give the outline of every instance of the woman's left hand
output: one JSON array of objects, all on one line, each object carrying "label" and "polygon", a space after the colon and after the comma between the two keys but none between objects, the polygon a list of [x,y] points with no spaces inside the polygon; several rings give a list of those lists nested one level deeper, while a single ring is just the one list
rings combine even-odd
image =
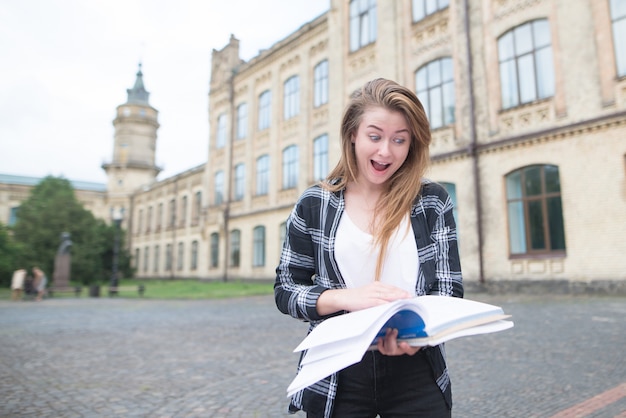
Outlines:
[{"label": "woman's left hand", "polygon": [[384,338],[380,338],[377,343],[377,347],[378,351],[385,355],[394,356],[405,355],[413,355],[422,349],[422,347],[415,347],[411,346],[406,342],[398,342],[397,340],[398,330],[390,328],[387,331]]}]

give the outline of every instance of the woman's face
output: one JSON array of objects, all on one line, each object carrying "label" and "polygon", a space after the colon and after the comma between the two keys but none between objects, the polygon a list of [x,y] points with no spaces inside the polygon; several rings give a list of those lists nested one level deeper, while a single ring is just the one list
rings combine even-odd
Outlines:
[{"label": "woman's face", "polygon": [[368,184],[372,186],[382,186],[400,168],[406,159],[410,148],[411,136],[407,122],[403,114],[397,111],[391,111],[381,107],[371,107],[365,111],[357,131],[352,138],[355,148],[358,171],[358,182]]}]

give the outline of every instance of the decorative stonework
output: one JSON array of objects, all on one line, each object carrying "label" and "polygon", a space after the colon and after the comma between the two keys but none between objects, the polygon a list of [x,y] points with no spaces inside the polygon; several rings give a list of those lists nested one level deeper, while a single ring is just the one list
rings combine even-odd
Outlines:
[{"label": "decorative stonework", "polygon": [[318,54],[323,52],[327,49],[328,45],[328,41],[329,40],[325,39],[315,44],[310,48],[309,52],[309,56],[312,57],[316,56]]},{"label": "decorative stonework", "polygon": [[435,154],[448,152],[452,151],[457,148],[457,145],[454,136],[454,131],[452,127],[444,127],[431,132],[431,144],[430,148],[431,154]]},{"label": "decorative stonework", "polygon": [[329,106],[325,105],[318,108],[313,109],[312,114],[312,118],[313,122],[312,123],[314,127],[326,125],[328,124],[329,114],[328,107]]},{"label": "decorative stonework", "polygon": [[449,31],[449,12],[447,10],[432,15],[413,25],[412,43],[413,49],[413,53],[417,55],[422,54],[426,51],[431,50],[446,45],[450,45],[452,41]]},{"label": "decorative stonework", "polygon": [[547,127],[553,125],[555,120],[554,112],[550,102],[542,102],[540,103],[532,104],[509,110],[502,112],[499,117],[499,130],[501,134],[506,135],[515,132],[517,133]]},{"label": "decorative stonework", "polygon": [[294,117],[286,121],[283,121],[281,125],[281,136],[283,140],[290,138],[299,133],[299,117]]},{"label": "decorative stonework", "polygon": [[293,71],[294,67],[298,67],[300,64],[301,60],[299,55],[297,55],[293,57],[282,63],[280,67],[280,72],[282,73],[288,71]]},{"label": "decorative stonework", "polygon": [[258,75],[255,80],[255,84],[258,85],[262,84],[269,83],[271,79],[271,71],[267,71]]},{"label": "decorative stonework", "polygon": [[268,149],[269,143],[269,133],[270,132],[266,131],[257,136],[254,141],[254,147],[255,151],[264,151]]},{"label": "decorative stonework", "polygon": [[347,63],[349,70],[348,72],[350,80],[358,80],[365,74],[373,70],[376,66],[376,50],[372,47],[365,47],[349,56]]},{"label": "decorative stonework", "polygon": [[515,15],[526,9],[527,9],[543,2],[545,0],[528,0],[524,1],[516,0],[496,0],[494,3],[494,20],[499,20],[507,17],[510,15]]}]

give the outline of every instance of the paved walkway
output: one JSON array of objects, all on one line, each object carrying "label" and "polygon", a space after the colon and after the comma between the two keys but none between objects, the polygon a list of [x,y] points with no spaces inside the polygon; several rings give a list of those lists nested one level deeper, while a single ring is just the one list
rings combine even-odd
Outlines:
[{"label": "paved walkway", "polygon": [[[113,299],[105,298],[49,299],[40,303],[0,301],[0,417],[287,417],[285,390],[294,375],[297,358],[291,351],[304,336],[307,326],[279,313],[270,297],[207,301],[167,301]],[[558,297],[466,295],[470,298],[499,305],[514,317],[515,328],[498,334],[460,339],[446,344],[453,382],[454,417],[626,417],[626,298],[600,297]]]}]

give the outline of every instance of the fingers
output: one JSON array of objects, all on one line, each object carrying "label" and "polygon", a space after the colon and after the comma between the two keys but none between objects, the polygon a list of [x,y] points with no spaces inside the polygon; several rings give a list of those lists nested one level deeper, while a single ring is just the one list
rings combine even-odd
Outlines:
[{"label": "fingers", "polygon": [[411,346],[406,342],[398,342],[397,338],[398,330],[396,329],[389,328],[386,333],[384,337],[379,339],[377,344],[377,348],[381,354],[392,356],[407,355],[413,355],[422,349],[419,347],[415,347]]}]

